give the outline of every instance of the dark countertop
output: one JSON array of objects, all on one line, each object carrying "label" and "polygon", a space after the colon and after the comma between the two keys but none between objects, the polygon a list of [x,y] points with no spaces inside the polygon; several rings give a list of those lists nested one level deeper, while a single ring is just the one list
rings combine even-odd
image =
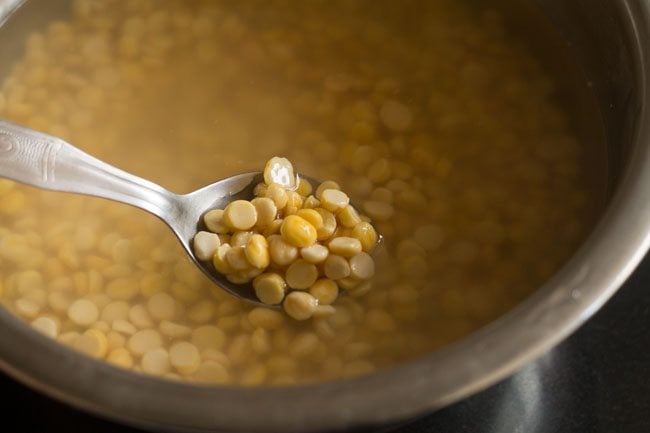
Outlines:
[{"label": "dark countertop", "polygon": [[[585,325],[561,345],[508,379],[464,401],[391,431],[395,433],[539,433],[587,432],[594,433],[635,433],[650,432],[650,284],[650,256],[649,254],[619,292]],[[101,420],[75,410],[36,393],[0,373],[0,388],[3,398],[3,405],[0,431],[23,432],[86,432],[98,433],[113,432],[136,433],[140,431]]]}]

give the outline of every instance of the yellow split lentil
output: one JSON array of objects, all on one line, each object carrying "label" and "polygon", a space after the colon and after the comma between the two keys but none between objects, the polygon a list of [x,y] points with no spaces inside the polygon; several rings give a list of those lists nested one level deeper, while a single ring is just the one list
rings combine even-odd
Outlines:
[{"label": "yellow split lentil", "polygon": [[[371,256],[362,252],[362,243],[358,238],[344,236],[352,233],[352,229],[344,227],[340,219],[333,215],[350,207],[349,198],[344,192],[329,187],[340,187],[332,181],[323,182],[328,187],[320,192],[323,205],[328,208],[321,211],[309,208],[301,208],[304,202],[303,197],[290,189],[304,180],[295,174],[292,163],[286,158],[273,157],[266,163],[263,175],[264,187],[255,187],[256,194],[268,194],[269,188],[285,188],[283,192],[288,198],[284,207],[279,209],[269,197],[256,197],[250,201],[238,200],[228,203],[223,211],[224,221],[232,229],[224,234],[231,236],[230,242],[222,245],[217,233],[198,231],[193,240],[193,247],[196,257],[207,265],[212,264],[216,272],[224,274],[228,281],[237,284],[252,284],[258,300],[267,305],[282,305],[289,316],[303,320],[310,317],[317,311],[308,303],[295,302],[283,303],[287,290],[307,290],[321,277],[338,279],[347,277],[354,257],[356,262],[355,284],[342,285],[343,289],[356,287],[356,282],[369,279],[374,275],[374,263]],[[340,263],[335,258],[326,264],[330,251],[351,262]],[[319,230],[329,233],[326,245],[319,243]],[[271,267],[272,263],[287,269],[275,269],[274,273],[261,274]],[[334,298],[325,297],[328,305],[333,303],[338,294],[338,290],[329,292]],[[279,235],[267,229],[274,222],[279,229]],[[260,224],[257,208],[262,210],[264,222]],[[352,214],[347,210],[344,217],[349,221]],[[368,229],[376,233],[370,223],[366,222]],[[346,274],[341,274],[342,266],[347,269]],[[209,210],[206,215],[213,215],[215,211]],[[207,228],[208,222],[204,217],[203,223]],[[325,263],[320,269],[315,265]],[[360,224],[362,217],[356,214]]]},{"label": "yellow split lentil", "polygon": [[[227,176],[260,169],[272,156],[283,155],[310,177],[326,181],[320,185],[277,183],[258,185],[255,193],[264,200],[249,207],[226,217],[221,209],[204,216],[205,230],[218,235],[201,240],[202,250],[222,273],[234,272],[227,258],[234,231],[257,231],[268,240],[270,267],[259,275],[247,259],[237,277],[255,280],[268,273],[283,275],[290,264],[301,259],[334,273],[340,296],[329,306],[335,286],[316,281],[307,289],[293,291],[271,281],[268,297],[279,297],[300,320],[293,320],[281,311],[248,305],[215,288],[187,258],[174,237],[159,220],[136,209],[93,198],[54,194],[0,180],[0,303],[35,329],[72,349],[132,371],[211,385],[274,385],[311,383],[365,374],[429,353],[492,321],[530,294],[565,262],[591,225],[604,167],[586,168],[599,148],[577,136],[572,115],[559,103],[556,81],[497,11],[476,2],[449,0],[418,1],[411,8],[386,0],[285,2],[235,2],[195,0],[109,1],[74,0],[70,16],[34,30],[26,39],[24,55],[3,64],[0,88],[0,117],[58,135],[90,153],[178,192],[187,192]],[[371,282],[356,279],[372,273],[363,256],[346,257],[283,242],[280,221],[270,219],[287,208],[286,215],[300,216],[301,209],[313,209],[323,220],[315,241],[325,244],[334,235],[356,238],[368,254],[384,236]],[[280,182],[297,182],[279,160]],[[340,195],[326,190],[341,190],[357,208],[343,207]]]}]

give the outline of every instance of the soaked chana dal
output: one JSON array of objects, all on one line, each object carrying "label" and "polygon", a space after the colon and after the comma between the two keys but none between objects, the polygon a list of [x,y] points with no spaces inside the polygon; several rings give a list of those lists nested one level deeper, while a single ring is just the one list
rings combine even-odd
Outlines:
[{"label": "soaked chana dal", "polygon": [[252,285],[256,299],[263,304],[281,306],[284,312],[296,320],[328,317],[336,313],[333,305],[340,293],[357,297],[366,294],[372,287],[372,279],[375,273],[375,263],[372,255],[379,246],[381,238],[373,226],[369,217],[359,213],[336,182],[329,180],[315,184],[295,173],[292,163],[287,158],[273,157],[267,162],[263,171],[263,180],[253,186],[253,200],[232,200],[222,209],[212,209],[204,213],[198,225],[203,228],[192,239],[192,252],[211,275],[222,275],[229,282],[238,286]]},{"label": "soaked chana dal", "polygon": [[[384,236],[385,254],[378,260],[371,290],[340,295],[333,315],[295,322],[276,309],[255,308],[214,287],[189,260],[169,230],[157,218],[130,207],[98,199],[40,191],[2,180],[0,184],[0,302],[40,332],[78,351],[132,371],[199,383],[249,385],[298,384],[361,375],[405,361],[446,345],[497,318],[532,292],[567,259],[587,229],[594,185],[582,167],[586,152],[554,98],[554,83],[525,46],[508,32],[499,13],[456,0],[434,0],[405,7],[399,2],[272,1],[260,2],[79,0],[68,17],[28,36],[24,54],[5,78],[0,91],[0,116],[60,136],[90,153],[177,192],[187,192],[226,176],[257,169],[273,155],[285,155],[310,177],[336,180]],[[427,26],[411,25],[418,16]]]}]

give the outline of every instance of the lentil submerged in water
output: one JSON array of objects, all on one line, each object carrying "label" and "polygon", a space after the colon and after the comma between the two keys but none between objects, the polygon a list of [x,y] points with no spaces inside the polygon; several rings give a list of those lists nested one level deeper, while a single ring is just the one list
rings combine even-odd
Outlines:
[{"label": "lentil submerged in water", "polygon": [[[227,176],[257,169],[273,155],[284,155],[315,179],[335,179],[384,236],[385,254],[378,258],[373,288],[363,284],[337,300],[332,314],[297,322],[272,309],[254,308],[214,287],[187,258],[174,237],[160,221],[142,211],[98,199],[39,191],[0,180],[1,304],[42,333],[88,355],[134,371],[199,382],[262,385],[304,383],[360,375],[422,355],[455,340],[501,315],[539,286],[572,253],[587,225],[592,182],[582,167],[585,152],[566,125],[565,116],[553,102],[553,83],[524,46],[513,42],[496,12],[482,10],[462,1],[436,0],[405,7],[396,2],[239,2],[134,0],[130,1],[75,1],[73,15],[27,37],[25,55],[16,63],[0,90],[0,116],[55,134],[101,158],[182,193]],[[328,259],[319,248],[306,247],[305,263],[323,261],[323,272],[347,291],[364,270],[364,260]],[[330,283],[316,281],[309,291],[293,291],[284,304],[299,312],[315,308],[314,296],[325,303],[336,296]],[[363,246],[373,244],[373,229],[350,211],[340,221]],[[313,192],[301,207],[318,211],[324,193],[333,205],[339,200],[331,183]],[[235,242],[228,234],[222,234],[215,214],[213,235],[199,242]],[[271,303],[282,284],[271,277],[263,282]],[[317,213],[323,220],[320,236],[331,236],[332,220],[326,213]],[[277,251],[274,260],[293,262],[293,250]],[[263,195],[272,201],[284,199],[271,185]],[[252,204],[257,212],[269,211],[269,201]],[[281,229],[271,222],[266,238]]]}]

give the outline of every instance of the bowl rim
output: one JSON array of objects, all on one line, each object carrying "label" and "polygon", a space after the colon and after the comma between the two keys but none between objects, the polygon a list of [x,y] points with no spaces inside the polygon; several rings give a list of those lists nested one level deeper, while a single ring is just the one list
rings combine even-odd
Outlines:
[{"label": "bowl rim", "polygon": [[[650,185],[650,117],[645,103],[650,97],[644,65],[649,61],[650,48],[641,46],[640,40],[650,40],[650,4],[623,0],[637,59],[636,74],[641,95],[632,153],[623,178],[600,223],[573,257],[556,275],[526,300],[492,323],[456,343],[423,357],[367,376],[319,384],[290,387],[256,388],[198,386],[136,374],[81,355],[38,333],[4,309],[0,309],[0,368],[18,380],[50,396],[102,417],[158,430],[259,432],[263,431],[306,432],[379,425],[414,416],[446,405],[487,387],[508,376],[564,339],[593,314],[611,297],[638,264],[650,246],[650,202],[647,198]],[[0,24],[16,10],[24,0],[0,0]]]}]

